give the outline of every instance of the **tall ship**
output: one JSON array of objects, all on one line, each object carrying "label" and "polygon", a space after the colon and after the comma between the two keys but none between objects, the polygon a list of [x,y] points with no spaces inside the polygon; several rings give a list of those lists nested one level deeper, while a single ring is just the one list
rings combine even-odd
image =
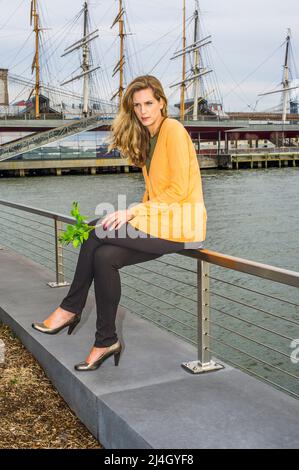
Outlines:
[{"label": "tall ship", "polygon": [[[114,20],[109,26],[115,39],[109,50],[113,51],[114,64],[106,64],[101,58],[101,33],[94,21],[96,14],[88,0],[84,1],[79,12],[54,35],[47,36],[47,26],[40,20],[45,17],[40,0],[32,0],[30,8],[30,36],[34,36],[34,49],[31,59],[31,77],[13,74],[14,62],[10,67],[0,69],[0,176],[22,176],[34,174],[60,174],[82,171],[94,174],[107,171],[138,171],[115,150],[107,152],[107,140],[111,123],[118,111],[125,87],[135,76],[148,73],[155,74],[156,65],[139,68],[139,73],[132,73],[131,60],[143,52],[136,50],[125,0],[111,3],[109,10],[116,8]],[[290,64],[292,55],[291,33],[288,29],[284,44],[284,57],[282,81],[277,89],[259,94],[258,102],[266,95],[276,94],[279,102],[277,107],[258,112],[255,108],[247,112],[225,112],[216,74],[211,65],[209,47],[212,41],[211,35],[203,35],[204,30],[199,0],[194,0],[191,15],[187,15],[186,0],[181,0],[180,30],[176,42],[176,48],[170,49],[171,55],[162,51],[158,62],[172,67],[177,78],[167,85],[170,116],[181,121],[193,140],[198,156],[199,165],[203,168],[239,168],[239,162],[263,165],[262,151],[272,155],[275,162],[297,165],[299,149],[299,109],[297,97],[298,86],[293,76]],[[153,41],[153,46],[163,44],[162,39],[167,33]],[[295,156],[291,160],[282,156],[286,153],[290,156],[290,148]],[[65,41],[70,37],[75,37],[76,41]],[[246,160],[242,156],[247,153],[250,159]],[[265,166],[272,160],[266,157]],[[22,52],[23,45],[17,55]]]}]

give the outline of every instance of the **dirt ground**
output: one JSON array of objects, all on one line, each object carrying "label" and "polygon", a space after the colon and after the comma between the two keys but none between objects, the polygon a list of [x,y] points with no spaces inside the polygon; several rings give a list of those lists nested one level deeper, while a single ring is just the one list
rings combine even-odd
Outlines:
[{"label": "dirt ground", "polygon": [[5,342],[5,359],[4,364],[0,365],[0,449],[36,449],[40,448],[47,449],[87,449],[91,448],[98,449],[103,448],[78,419],[53,386],[36,360],[25,348],[10,328],[6,326],[0,321],[0,338]]}]

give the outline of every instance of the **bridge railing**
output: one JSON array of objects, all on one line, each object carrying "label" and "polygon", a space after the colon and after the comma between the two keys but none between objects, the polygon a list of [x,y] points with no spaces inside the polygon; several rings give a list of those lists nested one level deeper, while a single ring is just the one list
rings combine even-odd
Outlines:
[{"label": "bridge railing", "polygon": [[0,161],[7,159],[13,156],[33,150],[47,144],[81,132],[83,132],[102,124],[106,124],[110,118],[104,115],[95,116],[83,118],[79,120],[76,120],[52,129],[38,133],[31,134],[20,139],[15,142],[10,142],[1,146],[0,149]]},{"label": "bridge railing", "polygon": [[246,154],[251,154],[259,153],[263,154],[278,153],[291,153],[291,154],[295,153],[299,154],[299,147],[294,146],[292,147],[276,147],[255,148],[246,148],[238,149],[230,148],[228,152],[231,154],[241,154],[239,155]]},{"label": "bridge railing", "polygon": [[[183,367],[191,373],[209,372],[223,367],[219,359],[299,399],[299,273],[289,270],[205,249],[195,250],[184,250],[177,254],[164,255],[158,259],[120,269],[122,282],[121,306],[164,329],[197,347],[197,357],[183,363]],[[53,279],[49,279],[49,288],[68,285],[73,276],[79,251],[70,246],[62,246],[58,241],[58,237],[65,224],[72,224],[76,220],[65,215],[5,200],[0,200],[0,244],[34,260],[53,271]]]}]

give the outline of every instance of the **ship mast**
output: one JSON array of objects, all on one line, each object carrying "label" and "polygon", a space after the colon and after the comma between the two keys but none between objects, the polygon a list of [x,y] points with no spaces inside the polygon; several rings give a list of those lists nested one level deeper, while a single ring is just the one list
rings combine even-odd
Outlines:
[{"label": "ship mast", "polygon": [[[199,77],[198,77],[194,79],[194,82],[193,87],[194,93],[193,116],[193,120],[197,120],[198,118],[198,99],[200,95],[199,85],[200,85]],[[199,36],[199,7],[198,2],[199,1],[195,0],[194,23],[194,43],[197,43]],[[196,49],[194,49],[193,75],[198,75],[199,73],[199,60],[200,58],[199,51],[196,47]]]},{"label": "ship mast", "polygon": [[30,23],[32,26],[32,20],[34,20],[35,44],[35,53],[32,65],[32,74],[35,68],[35,89],[34,87],[35,95],[35,118],[38,119],[40,118],[40,104],[39,100],[40,90],[40,76],[39,53],[39,34],[40,30],[39,25],[39,15],[37,11],[37,0],[31,0],[31,8]]},{"label": "ship mast", "polygon": [[98,37],[98,29],[90,33],[89,32],[89,28],[88,17],[89,11],[88,0],[86,0],[83,5],[84,20],[83,27],[83,36],[81,39],[65,49],[64,54],[60,57],[63,57],[72,52],[82,47],[82,63],[81,67],[83,71],[83,73],[68,80],[62,83],[61,86],[65,85],[75,80],[77,80],[83,77],[83,115],[87,118],[89,111],[89,100],[90,78],[90,74],[96,70],[100,68],[100,66],[95,67],[91,69],[90,66],[90,42]]},{"label": "ship mast", "polygon": [[277,90],[264,93],[257,95],[259,96],[263,96],[271,94],[279,93],[283,93],[282,120],[283,124],[287,123],[286,122],[287,116],[287,106],[289,99],[289,91],[295,89],[299,88],[299,86],[295,86],[291,87],[289,85],[289,50],[291,35],[291,30],[288,28],[287,32],[286,43],[285,59],[284,64],[283,79],[282,83],[283,87],[281,90]]},{"label": "ship mast", "polygon": [[286,122],[287,108],[287,104],[289,100],[289,52],[290,34],[290,30],[289,28],[287,32],[286,45],[285,58],[283,74],[283,91],[284,89],[283,96],[283,100],[282,119],[284,123]]},{"label": "ship mast", "polygon": [[[89,43],[85,42],[82,46],[83,54],[83,58],[82,67],[84,75],[83,78],[83,115],[86,117],[88,114],[89,89],[89,60],[90,51],[89,50]],[[88,0],[84,4],[84,20],[83,37],[85,38],[88,34]]]},{"label": "ship mast", "polygon": [[[203,68],[201,70],[199,62],[200,57],[199,50],[201,47],[205,46],[211,42],[209,39],[210,35],[203,39],[198,39],[199,35],[199,12],[198,0],[195,0],[194,25],[194,42],[190,45],[186,47],[186,9],[185,0],[183,0],[183,49],[179,51],[175,52],[171,60],[181,56],[183,56],[182,69],[182,81],[171,85],[170,88],[180,85],[181,87],[180,110],[180,118],[182,122],[185,117],[185,95],[186,83],[190,82],[194,82],[194,92],[193,119],[197,119],[198,115],[198,102],[201,91],[199,85],[199,78],[208,73],[212,72],[212,70]],[[186,54],[190,53],[194,52],[194,64],[191,70],[191,75],[186,79]]]},{"label": "ship mast", "polygon": [[185,93],[186,65],[186,51],[185,53],[186,47],[186,4],[185,0],[183,0],[183,50],[184,52],[182,56],[182,80],[181,84],[180,105],[180,120],[184,122],[185,108]]},{"label": "ship mast", "polygon": [[119,72],[119,86],[117,91],[113,95],[111,98],[112,101],[117,95],[119,98],[118,105],[120,109],[124,88],[123,84],[124,82],[124,66],[125,62],[124,47],[124,39],[126,34],[124,32],[124,18],[123,20],[124,13],[124,9],[122,4],[122,0],[119,0],[119,10],[117,15],[111,27],[112,29],[117,22],[119,25],[120,49],[120,58],[118,62],[114,68],[113,71],[112,77],[116,75],[117,72]]}]

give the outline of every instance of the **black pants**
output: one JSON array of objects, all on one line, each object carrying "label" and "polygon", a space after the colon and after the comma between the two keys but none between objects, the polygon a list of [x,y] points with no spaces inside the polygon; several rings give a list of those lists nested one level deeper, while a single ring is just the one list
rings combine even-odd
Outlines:
[{"label": "black pants", "polygon": [[[84,241],[81,247],[73,280],[68,293],[60,305],[63,309],[80,315],[86,302],[90,285],[94,279],[97,314],[95,341],[94,346],[99,347],[107,347],[118,341],[115,326],[115,319],[121,295],[121,289],[120,276],[118,270],[124,266],[140,263],[158,258],[164,254],[177,252],[184,249],[184,243],[176,242],[149,236],[130,226],[130,233],[134,232],[134,238],[128,235],[128,224],[126,223],[119,230],[111,231],[105,231],[102,227],[91,231],[88,240]],[[90,222],[89,225],[95,225],[99,223],[99,219]]]}]

